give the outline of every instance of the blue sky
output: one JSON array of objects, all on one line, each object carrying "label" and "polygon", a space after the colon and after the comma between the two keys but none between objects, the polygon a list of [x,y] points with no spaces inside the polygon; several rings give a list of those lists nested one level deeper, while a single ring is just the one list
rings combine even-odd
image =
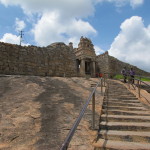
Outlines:
[{"label": "blue sky", "polygon": [[68,0],[4,0],[0,0],[0,41],[5,42],[16,44],[19,44],[19,31],[23,30],[24,32],[22,44],[27,46],[28,44],[40,46],[46,46],[54,42],[63,42],[67,44],[72,41],[76,48],[81,36],[87,37],[91,39],[95,47],[96,55],[100,54],[108,50],[109,54],[121,60],[139,67],[140,68],[150,72],[150,16],[149,18],[150,10],[150,0],[78,0],[74,1]]}]

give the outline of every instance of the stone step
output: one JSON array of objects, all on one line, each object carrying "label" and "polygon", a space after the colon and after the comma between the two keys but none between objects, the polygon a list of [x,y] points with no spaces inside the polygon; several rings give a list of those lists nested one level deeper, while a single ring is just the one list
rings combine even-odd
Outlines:
[{"label": "stone step", "polygon": [[114,109],[121,110],[136,110],[134,111],[138,110],[136,111],[141,110],[148,110],[146,108],[142,107],[135,107],[137,106],[132,107],[120,106],[111,106],[103,105],[102,108],[105,109],[110,110]]},{"label": "stone step", "polygon": [[99,128],[100,131],[98,135],[98,142],[94,143],[95,147],[95,150],[105,149],[112,150],[116,149],[117,150],[124,150],[135,149],[133,150],[141,149],[139,150],[145,149],[150,150],[150,110],[146,109],[138,99],[132,94],[122,85],[118,83],[111,82],[109,86],[108,97],[105,95],[103,104],[102,108],[102,113]]},{"label": "stone step", "polygon": [[137,103],[142,103],[137,99],[122,99],[116,98],[112,98],[106,99],[105,97],[104,102],[127,102],[125,103],[129,102],[130,104],[130,102]]},{"label": "stone step", "polygon": [[112,115],[139,115],[150,116],[150,111],[143,111],[145,110],[141,111],[143,110],[137,111],[132,110],[134,111],[129,110],[131,111],[127,110],[129,111],[115,109],[113,110],[108,110],[102,109],[103,114],[107,113],[109,116],[109,114]]},{"label": "stone step", "polygon": [[119,103],[117,102],[122,103],[142,103],[138,100],[134,99],[124,100],[126,99],[104,99],[104,102],[110,102]]},{"label": "stone step", "polygon": [[134,115],[130,116],[132,115],[108,115],[104,114],[102,115],[101,116],[101,121],[114,122],[150,122],[150,116],[146,116]]},{"label": "stone step", "polygon": [[[130,91],[126,88],[120,87],[122,88],[117,88],[117,87],[113,89],[110,87],[109,90],[110,93],[114,92],[119,93],[119,92],[122,93],[130,93]],[[110,89],[111,89],[111,90],[110,91]]]},{"label": "stone step", "polygon": [[112,95],[116,94],[117,95],[130,96],[135,96],[135,95],[128,91],[123,92],[121,91],[117,92],[119,91],[115,92],[117,91],[108,91],[108,94]]},{"label": "stone step", "polygon": [[150,131],[150,122],[146,123],[148,122],[139,122],[141,123],[137,122],[108,122],[102,121],[100,124],[100,129],[105,130],[121,130],[136,131]]},{"label": "stone step", "polygon": [[[119,93],[121,94],[118,94],[118,96],[127,97],[136,97],[136,96],[130,93],[125,93],[127,94],[123,93]],[[113,95],[115,93],[110,94]]]},{"label": "stone step", "polygon": [[135,97],[131,97],[123,96],[125,97],[121,96],[110,96],[109,94],[109,99],[108,100],[114,99],[125,100],[139,100],[134,96]]},{"label": "stone step", "polygon": [[115,87],[113,88],[110,87],[108,92],[111,93],[115,92],[118,93],[130,93],[130,91],[129,91],[125,88],[122,87],[118,88]]},{"label": "stone step", "polygon": [[113,86],[114,87],[109,86],[109,91],[111,92],[115,91],[113,92],[129,92],[127,88],[122,86],[121,87]]},{"label": "stone step", "polygon": [[114,95],[118,96],[116,95],[121,96],[132,96],[130,97],[134,96],[135,98],[135,95],[134,95],[129,92],[128,93],[126,92],[127,93],[117,92],[108,92],[109,95]]},{"label": "stone step", "polygon": [[129,103],[122,102],[118,101],[120,102],[116,102],[110,101],[112,102],[105,102],[104,100],[103,104],[105,105],[112,106],[141,106],[143,105],[139,102],[140,103],[133,103],[131,102],[132,103],[127,102]]},{"label": "stone step", "polygon": [[118,93],[122,94],[122,93],[126,94],[130,93],[128,94],[133,94],[131,92],[126,89],[121,89],[123,88],[118,89],[114,88],[115,89],[110,89],[112,90],[108,89],[108,93],[113,94],[114,93]]},{"label": "stone step", "polygon": [[93,143],[93,145],[95,148],[95,150],[105,150],[103,149],[108,150],[150,150],[150,144],[148,143],[144,144],[146,143],[132,142],[126,142],[120,141],[108,140],[100,139],[95,143]]},{"label": "stone step", "polygon": [[117,83],[118,84],[113,84],[109,83],[109,87],[112,88],[112,87],[121,88],[125,88],[126,90],[126,87],[122,85]]},{"label": "stone step", "polygon": [[[116,99],[114,98],[118,99],[119,98],[124,99],[125,98],[130,99],[134,98],[132,99],[139,99],[135,97],[137,96],[127,95],[127,96],[119,94],[118,95],[114,94],[110,94],[108,95],[110,99],[111,98]],[[106,94],[106,96],[107,96],[107,95]]]},{"label": "stone step", "polygon": [[104,102],[122,102],[129,103],[127,102],[132,103],[130,102],[135,103],[140,103],[140,101],[136,99],[127,99],[129,100],[123,99],[108,99],[110,100],[105,99]]},{"label": "stone step", "polygon": [[106,140],[116,140],[121,141],[136,142],[149,143],[150,141],[150,131],[146,132],[134,131],[126,131],[110,130],[101,130],[99,133],[99,138],[102,138]]},{"label": "stone step", "polygon": [[110,93],[114,92],[119,93],[117,92],[128,93],[131,92],[126,88],[122,88],[124,87],[118,88],[116,87],[115,89],[111,89],[111,91],[109,87],[109,91]]}]

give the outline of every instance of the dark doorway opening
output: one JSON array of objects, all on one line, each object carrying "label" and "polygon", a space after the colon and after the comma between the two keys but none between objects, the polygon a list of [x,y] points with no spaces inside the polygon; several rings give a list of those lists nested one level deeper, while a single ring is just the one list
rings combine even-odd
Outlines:
[{"label": "dark doorway opening", "polygon": [[91,62],[85,61],[85,74],[91,74]]},{"label": "dark doorway opening", "polygon": [[76,59],[77,68],[77,72],[80,72],[80,65],[81,61],[78,59]]}]

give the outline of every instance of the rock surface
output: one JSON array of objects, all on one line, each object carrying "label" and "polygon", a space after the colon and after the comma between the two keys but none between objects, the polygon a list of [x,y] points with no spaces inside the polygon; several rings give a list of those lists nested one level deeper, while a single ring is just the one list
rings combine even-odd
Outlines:
[{"label": "rock surface", "polygon": [[[75,78],[47,77],[23,76],[10,76],[8,77],[0,77],[0,143],[0,149],[3,150],[59,150],[65,138],[73,124],[79,113],[82,107],[89,95],[92,89],[89,85],[95,83],[99,80],[95,78],[86,79],[84,78]],[[93,149],[92,144],[97,132],[91,130],[91,104],[87,109],[86,113],[79,126],[69,146],[69,150],[82,150],[86,149],[91,150]],[[96,102],[98,106],[96,110],[96,119],[99,119],[100,106],[101,102],[100,87],[98,87],[96,95]]]}]

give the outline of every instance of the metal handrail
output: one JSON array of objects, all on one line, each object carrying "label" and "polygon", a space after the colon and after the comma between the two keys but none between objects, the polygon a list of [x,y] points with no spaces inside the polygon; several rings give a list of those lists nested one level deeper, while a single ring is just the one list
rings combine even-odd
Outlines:
[{"label": "metal handrail", "polygon": [[[140,79],[136,78],[133,79],[138,80],[143,83],[149,86],[150,85],[146,83]],[[140,78],[144,77],[150,79],[150,77],[143,76],[135,75],[133,76],[137,77],[141,77]],[[133,78],[128,74],[125,76],[128,78]],[[124,75],[120,74],[118,75],[122,75],[122,76]]]},{"label": "metal handrail", "polygon": [[[67,149],[72,138],[82,118],[86,110],[88,105],[89,105],[90,100],[92,99],[92,106],[93,104],[92,108],[93,112],[92,119],[92,128],[96,127],[95,126],[95,92],[100,83],[100,80],[96,85],[96,86],[91,93],[85,103],[81,111],[80,112],[78,117],[75,121],[65,140],[60,149],[61,150],[67,150]],[[101,80],[101,86],[102,84],[102,78]]]},{"label": "metal handrail", "polygon": [[[150,87],[150,85],[141,80],[136,78],[132,78],[132,80],[137,80],[138,82],[137,83],[138,93],[139,99],[141,96],[141,92],[140,94],[141,87],[141,83],[143,83],[147,86]],[[132,85],[136,85],[134,83],[130,84],[134,87],[134,89],[136,88]],[[128,82],[129,84],[131,83],[129,82]],[[130,86],[129,87],[130,89]]]},{"label": "metal handrail", "polygon": [[150,79],[150,77],[146,76],[136,75],[134,76],[138,77],[142,78],[141,77]]},{"label": "metal handrail", "polygon": [[141,82],[150,87],[150,85],[139,79],[135,78],[134,80],[140,81]]},{"label": "metal handrail", "polygon": [[[140,81],[141,82],[150,87],[150,85],[141,80],[142,79],[135,78],[128,76],[127,75],[128,79],[131,78],[134,80]],[[135,76],[136,76],[136,75],[135,74]]]},{"label": "metal handrail", "polygon": [[[140,91],[141,87],[141,83],[145,84],[146,86],[150,87],[150,85],[139,79],[131,77],[131,76],[127,74],[126,76],[126,80],[127,78],[129,82],[130,81],[130,79],[139,81],[138,82],[137,89],[138,87],[138,92],[139,98],[141,96]],[[135,91],[136,90],[136,86],[134,83],[128,82],[129,84],[130,85],[130,83],[133,87]],[[140,77],[140,78],[145,76],[133,75],[136,77]],[[148,78],[150,77],[146,77],[144,78]],[[130,87],[129,85],[129,89],[130,89]],[[135,85],[135,87],[133,86]],[[123,75],[122,74],[122,76],[123,76]]]}]

